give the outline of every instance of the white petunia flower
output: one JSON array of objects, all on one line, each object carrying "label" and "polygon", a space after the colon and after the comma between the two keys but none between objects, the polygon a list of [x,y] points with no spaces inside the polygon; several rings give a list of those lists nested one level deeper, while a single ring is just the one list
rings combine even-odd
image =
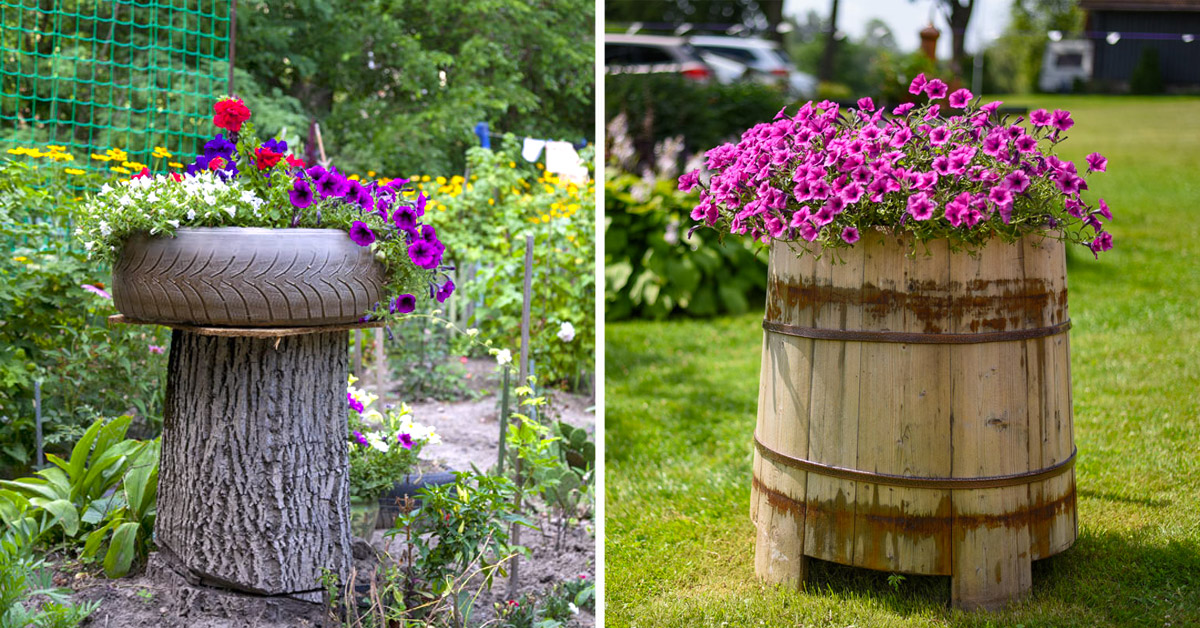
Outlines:
[{"label": "white petunia flower", "polygon": [[557,337],[564,342],[570,342],[574,339],[576,331],[570,322],[563,322],[560,327],[560,329],[557,333]]}]

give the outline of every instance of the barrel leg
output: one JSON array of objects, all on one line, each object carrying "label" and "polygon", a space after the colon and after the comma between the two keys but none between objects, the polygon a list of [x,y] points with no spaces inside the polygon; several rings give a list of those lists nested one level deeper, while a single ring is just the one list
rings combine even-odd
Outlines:
[{"label": "barrel leg", "polygon": [[954,495],[956,510],[954,529],[953,566],[951,592],[952,605],[963,610],[998,610],[1028,592],[1031,587],[1031,555],[1028,522],[1019,517],[1012,517],[1005,521],[994,520],[997,516],[978,514],[982,512],[1020,512],[1028,489],[1022,486],[974,491],[959,491]]},{"label": "barrel leg", "polygon": [[[806,559],[804,555],[804,534],[805,528],[803,502],[769,487],[760,481],[756,481],[752,489],[751,500],[751,512],[757,528],[755,559],[755,569],[757,577],[769,584],[780,584],[797,589],[802,589],[807,576]],[[761,460],[756,452],[755,457],[756,477],[776,475],[773,463]]]}]

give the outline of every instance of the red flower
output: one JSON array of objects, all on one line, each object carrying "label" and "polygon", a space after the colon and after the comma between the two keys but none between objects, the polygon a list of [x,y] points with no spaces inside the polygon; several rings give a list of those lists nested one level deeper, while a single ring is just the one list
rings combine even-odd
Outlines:
[{"label": "red flower", "polygon": [[175,172],[170,173],[170,174],[173,180],[177,182],[181,182],[183,179],[182,175],[176,172]]},{"label": "red flower", "polygon": [[305,163],[291,154],[286,156],[286,160],[289,166],[296,167],[305,168]]},{"label": "red flower", "polygon": [[225,160],[220,157],[215,157],[208,163],[208,169],[214,171],[221,169],[225,166]]},{"label": "red flower", "polygon": [[148,168],[144,168],[141,172],[131,175],[131,180],[140,178],[151,177],[150,172]]},{"label": "red flower", "polygon": [[250,118],[251,112],[244,104],[241,99],[231,99],[218,101],[214,106],[215,113],[213,121],[216,126],[234,133],[239,132],[244,122]]},{"label": "red flower", "polygon": [[259,147],[256,151],[255,164],[260,171],[275,166],[283,156],[279,153],[265,147]]}]

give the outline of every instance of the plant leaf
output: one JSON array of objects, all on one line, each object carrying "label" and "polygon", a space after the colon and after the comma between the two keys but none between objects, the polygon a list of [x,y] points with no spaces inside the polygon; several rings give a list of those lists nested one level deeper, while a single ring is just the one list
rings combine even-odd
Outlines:
[{"label": "plant leaf", "polygon": [[128,573],[134,557],[136,553],[139,524],[132,522],[124,522],[117,526],[104,559],[103,565],[106,576],[110,578],[117,578],[122,577]]}]

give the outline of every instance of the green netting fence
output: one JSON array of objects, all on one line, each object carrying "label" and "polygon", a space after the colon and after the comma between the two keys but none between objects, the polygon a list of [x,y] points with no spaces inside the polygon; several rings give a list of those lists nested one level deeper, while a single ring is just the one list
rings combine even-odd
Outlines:
[{"label": "green netting fence", "polygon": [[132,169],[144,164],[155,170],[165,170],[170,162],[184,163],[196,154],[211,135],[211,108],[217,97],[227,92],[231,0],[0,0],[0,149],[11,155],[25,154],[72,162],[72,167],[95,170]]}]

